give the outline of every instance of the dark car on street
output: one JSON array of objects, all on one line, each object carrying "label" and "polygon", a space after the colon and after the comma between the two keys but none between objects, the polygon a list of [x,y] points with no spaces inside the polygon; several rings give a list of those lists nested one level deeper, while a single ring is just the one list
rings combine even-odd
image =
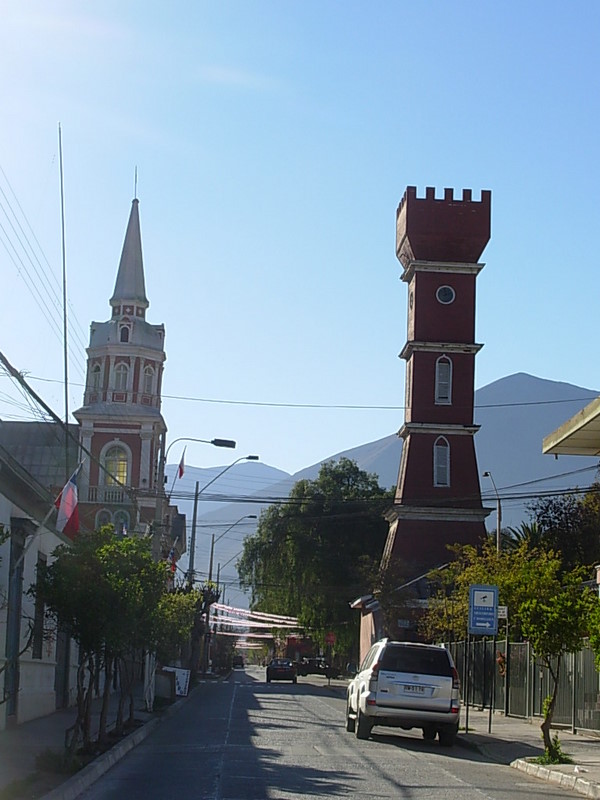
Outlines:
[{"label": "dark car on street", "polygon": [[332,666],[323,658],[304,658],[298,663],[297,670],[297,674],[301,676],[316,675],[320,675],[327,678],[338,678],[340,673],[338,669]]},{"label": "dark car on street", "polygon": [[277,680],[291,680],[294,684],[297,683],[297,674],[295,665],[290,659],[275,658],[266,666],[266,679],[267,683]]},{"label": "dark car on street", "polygon": [[234,655],[232,661],[232,665],[234,669],[237,668],[243,668],[244,666],[244,661],[242,656],[240,655]]}]

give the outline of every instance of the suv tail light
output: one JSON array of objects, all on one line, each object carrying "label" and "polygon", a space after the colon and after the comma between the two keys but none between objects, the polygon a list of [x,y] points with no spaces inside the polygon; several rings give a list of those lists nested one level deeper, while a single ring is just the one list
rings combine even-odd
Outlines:
[{"label": "suv tail light", "polygon": [[460,690],[460,678],[457,670],[454,666],[452,669],[453,687],[453,689]]},{"label": "suv tail light", "polygon": [[379,662],[375,662],[371,668],[369,680],[369,691],[375,691],[373,684],[376,684],[378,680],[378,675],[380,667]]}]

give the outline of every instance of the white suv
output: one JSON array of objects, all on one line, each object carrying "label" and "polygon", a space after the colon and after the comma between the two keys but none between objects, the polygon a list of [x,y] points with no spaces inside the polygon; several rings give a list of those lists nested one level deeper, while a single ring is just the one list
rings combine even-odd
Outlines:
[{"label": "white suv", "polygon": [[437,733],[441,746],[453,746],[458,731],[460,708],[459,677],[448,649],[440,646],[390,641],[383,639],[375,643],[368,652],[358,672],[348,685],[347,695],[346,728],[360,739],[367,739],[374,725],[401,727],[406,730],[416,727],[422,728],[425,740],[434,740]]}]

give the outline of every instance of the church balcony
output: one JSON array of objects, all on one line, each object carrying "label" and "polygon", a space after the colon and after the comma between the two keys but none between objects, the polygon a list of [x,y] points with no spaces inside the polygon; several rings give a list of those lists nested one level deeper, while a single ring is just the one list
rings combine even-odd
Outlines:
[{"label": "church balcony", "polygon": [[118,486],[89,486],[87,493],[87,502],[93,503],[112,504],[132,504],[131,492],[126,488]]}]

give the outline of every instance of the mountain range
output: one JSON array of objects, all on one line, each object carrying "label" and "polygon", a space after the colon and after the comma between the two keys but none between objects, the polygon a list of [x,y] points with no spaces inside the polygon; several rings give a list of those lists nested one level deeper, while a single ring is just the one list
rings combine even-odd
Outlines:
[{"label": "mountain range", "polygon": [[[587,486],[595,479],[598,462],[596,458],[572,456],[551,457],[542,454],[542,439],[598,396],[598,391],[518,373],[498,380],[477,390],[475,394],[475,423],[481,426],[475,440],[484,506],[492,509],[487,522],[488,530],[495,530],[497,498],[491,479],[482,476],[485,471],[491,472],[501,502],[503,526],[517,526],[528,519],[527,504],[541,493]],[[194,568],[200,580],[207,576],[211,537],[215,536],[213,580],[219,563],[224,566],[223,579],[232,585],[235,581],[235,559],[243,546],[243,539],[256,528],[257,519],[246,519],[248,515],[260,516],[261,510],[279,499],[286,499],[296,480],[316,478],[322,463],[344,457],[354,460],[361,469],[377,475],[381,486],[392,487],[396,484],[403,442],[395,432],[386,437],[335,454],[292,475],[259,462],[238,463],[210,487],[210,492],[203,498],[201,490],[222,468],[201,469],[186,466],[186,492],[173,497],[181,512],[187,514],[188,542],[193,512],[193,491],[188,489],[197,481],[200,488]],[[169,483],[173,478],[177,465],[168,465]],[[180,566],[186,570],[187,558],[184,554]]]}]

